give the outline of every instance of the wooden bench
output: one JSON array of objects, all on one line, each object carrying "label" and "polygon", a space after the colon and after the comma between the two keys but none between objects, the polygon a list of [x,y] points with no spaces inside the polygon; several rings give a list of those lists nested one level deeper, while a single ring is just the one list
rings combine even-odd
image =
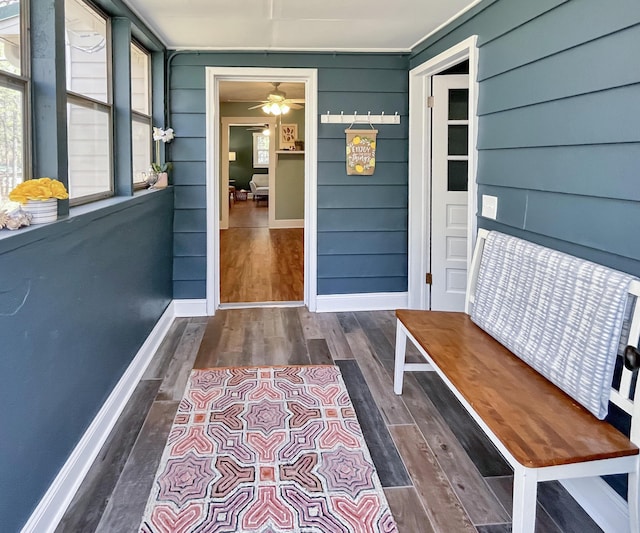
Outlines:
[{"label": "wooden bench", "polygon": [[[435,371],[454,394],[514,469],[513,514],[513,533],[533,533],[535,524],[537,483],[542,481],[578,479],[581,484],[590,477],[600,484],[605,483],[596,476],[620,473],[629,473],[628,507],[630,532],[637,533],[639,521],[638,490],[640,461],[637,444],[640,440],[640,417],[632,418],[631,440],[607,422],[599,419],[472,322],[467,313],[408,310],[396,310],[397,327],[394,386],[396,394],[402,394],[403,373],[407,371]],[[633,371],[624,368],[619,389],[612,388],[610,400],[632,417],[637,409],[631,396]],[[489,232],[480,229],[470,271],[467,312],[474,301],[473,296],[484,243]],[[630,327],[629,343],[636,347],[640,332],[640,304],[635,306]],[[407,337],[416,347],[427,363],[406,363],[405,358]],[[633,281],[630,293],[640,297],[640,283]],[[633,348],[628,349],[629,356],[634,354]]]}]

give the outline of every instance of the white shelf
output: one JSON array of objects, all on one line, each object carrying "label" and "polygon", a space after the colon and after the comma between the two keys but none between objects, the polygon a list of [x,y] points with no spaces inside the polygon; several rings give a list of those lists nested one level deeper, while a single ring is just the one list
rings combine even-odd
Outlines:
[{"label": "white shelf", "polygon": [[400,124],[400,117],[397,112],[393,115],[386,115],[383,113],[379,115],[365,114],[358,114],[346,115],[341,112],[340,114],[331,114],[329,112],[321,115],[321,123],[340,124]]},{"label": "white shelf", "polygon": [[277,149],[276,154],[303,154],[306,152],[299,150],[278,150]]}]

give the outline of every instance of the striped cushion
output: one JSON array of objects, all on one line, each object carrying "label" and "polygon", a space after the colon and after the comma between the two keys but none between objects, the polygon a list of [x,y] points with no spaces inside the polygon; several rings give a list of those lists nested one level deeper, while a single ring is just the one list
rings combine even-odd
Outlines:
[{"label": "striped cushion", "polygon": [[514,353],[601,419],[607,415],[611,383],[618,347],[631,276],[530,242],[496,232],[491,232],[485,244],[478,277],[474,305],[471,315],[472,320]]}]

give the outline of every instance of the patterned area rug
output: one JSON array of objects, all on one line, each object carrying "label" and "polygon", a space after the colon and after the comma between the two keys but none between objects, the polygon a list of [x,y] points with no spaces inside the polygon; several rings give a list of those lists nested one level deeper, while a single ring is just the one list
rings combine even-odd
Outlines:
[{"label": "patterned area rug", "polygon": [[142,533],[199,533],[230,532],[273,533],[290,532],[313,533],[391,533],[397,530],[338,368],[333,366],[194,369],[175,418],[140,528]]}]

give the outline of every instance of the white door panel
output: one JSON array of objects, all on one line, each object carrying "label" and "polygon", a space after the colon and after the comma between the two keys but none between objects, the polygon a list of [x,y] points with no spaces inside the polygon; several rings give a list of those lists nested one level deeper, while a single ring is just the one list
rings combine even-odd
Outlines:
[{"label": "white door panel", "polygon": [[444,75],[433,77],[433,91],[434,103],[432,119],[432,137],[431,254],[430,258],[432,279],[430,303],[433,310],[460,311],[464,310],[467,270],[468,202],[468,75]]}]

